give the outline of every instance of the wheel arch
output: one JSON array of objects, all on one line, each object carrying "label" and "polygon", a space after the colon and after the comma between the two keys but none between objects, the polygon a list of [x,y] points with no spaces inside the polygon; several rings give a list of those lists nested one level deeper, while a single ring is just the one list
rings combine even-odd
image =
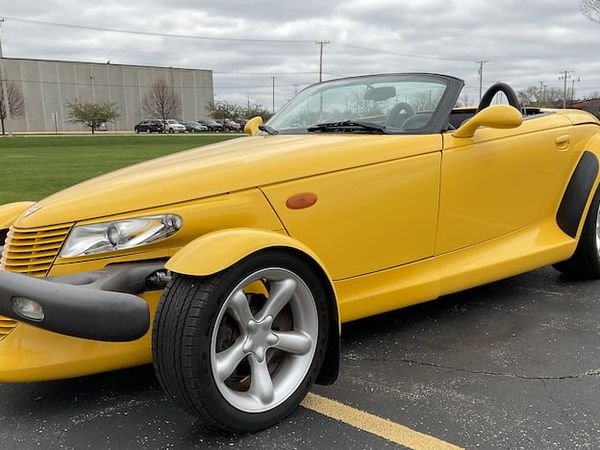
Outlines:
[{"label": "wheel arch", "polygon": [[326,385],[333,384],[337,378],[339,372],[340,350],[340,328],[339,311],[335,289],[333,281],[320,258],[309,248],[301,242],[286,235],[272,231],[244,228],[238,228],[213,232],[200,237],[192,241],[175,253],[167,263],[165,267],[173,272],[186,275],[203,277],[213,275],[235,264],[245,258],[255,253],[272,249],[279,249],[291,253],[311,266],[322,282],[328,293],[330,332],[328,339],[328,346],[323,365],[316,381],[319,384]]},{"label": "wheel arch", "polygon": [[574,238],[578,238],[583,226],[583,220],[586,215],[599,182],[600,140],[600,133],[596,133],[587,143],[582,153],[575,166],[563,193],[556,215],[556,221],[560,229],[566,234]]}]

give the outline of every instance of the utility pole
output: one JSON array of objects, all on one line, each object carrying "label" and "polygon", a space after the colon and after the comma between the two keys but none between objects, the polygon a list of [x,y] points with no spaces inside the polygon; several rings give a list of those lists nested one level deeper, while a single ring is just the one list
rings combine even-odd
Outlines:
[{"label": "utility pole", "polygon": [[275,113],[275,76],[272,76],[272,111],[274,115]]},{"label": "utility pole", "polygon": [[[4,59],[2,51],[1,36],[0,38],[0,82],[2,85],[2,96],[6,114],[6,123],[8,130],[9,137],[13,135],[12,118],[10,109],[8,93],[7,88],[7,83],[4,74]],[[0,17],[0,31],[5,19]]]},{"label": "utility pole", "polygon": [[479,68],[478,72],[479,78],[479,101],[481,102],[482,95],[483,81],[483,68],[484,64],[489,62],[489,60],[481,60],[476,62],[479,63]]},{"label": "utility pole", "polygon": [[580,77],[575,78],[574,76],[572,79],[572,86],[570,98],[570,107],[572,107],[574,100],[574,88],[575,82],[580,82]]},{"label": "utility pole", "polygon": [[567,95],[567,81],[573,79],[575,75],[575,72],[567,70],[561,71],[561,75],[558,80],[562,80],[564,84],[563,95],[563,109],[566,109]]},{"label": "utility pole", "polygon": [[540,84],[540,88],[538,102],[538,107],[544,107],[544,104],[546,95],[546,88],[548,87],[542,80],[538,83]]},{"label": "utility pole", "polygon": [[319,82],[322,82],[323,64],[323,49],[325,45],[330,44],[330,41],[316,41],[316,44],[320,46],[320,50],[319,71]]}]

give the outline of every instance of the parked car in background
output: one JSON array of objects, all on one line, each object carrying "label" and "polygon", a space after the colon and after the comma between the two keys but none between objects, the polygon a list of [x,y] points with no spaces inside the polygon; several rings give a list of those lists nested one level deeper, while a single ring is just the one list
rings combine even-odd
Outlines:
[{"label": "parked car in background", "polygon": [[186,131],[186,126],[173,119],[163,120],[164,125],[165,129],[164,127],[165,132],[172,133],[185,133]]},{"label": "parked car in background", "polygon": [[223,125],[222,125],[216,121],[211,119],[207,119],[205,120],[197,120],[198,123],[207,127],[209,131],[218,132],[220,132],[224,130],[224,129]]},{"label": "parked car in background", "polygon": [[224,128],[224,131],[231,132],[237,132],[241,131],[241,128],[239,124],[232,120],[228,119],[218,119],[217,122],[221,124]]},{"label": "parked car in background", "polygon": [[193,133],[200,132],[204,132],[208,131],[208,127],[199,123],[200,122],[194,121],[189,121],[182,124],[186,127],[186,131]]},{"label": "parked car in background", "polygon": [[240,126],[240,131],[244,131],[245,126],[247,122],[247,120],[245,119],[241,119],[236,121]]},{"label": "parked car in background", "polygon": [[134,126],[134,131],[137,133],[143,132],[150,133],[155,132],[160,133],[164,132],[164,123],[160,120],[143,120]]}]

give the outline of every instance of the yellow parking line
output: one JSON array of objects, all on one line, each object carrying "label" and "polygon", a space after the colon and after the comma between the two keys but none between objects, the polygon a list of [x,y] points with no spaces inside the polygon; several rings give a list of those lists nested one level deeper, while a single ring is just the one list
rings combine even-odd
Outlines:
[{"label": "yellow parking line", "polygon": [[413,430],[407,427],[343,404],[334,400],[319,396],[310,392],[301,404],[308,409],[350,425],[358,429],[372,434],[409,448],[416,450],[456,450],[461,448],[436,438]]}]

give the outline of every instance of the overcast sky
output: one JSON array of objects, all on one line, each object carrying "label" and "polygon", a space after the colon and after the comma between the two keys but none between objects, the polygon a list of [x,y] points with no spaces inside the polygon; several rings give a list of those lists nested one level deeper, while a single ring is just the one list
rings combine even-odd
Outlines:
[{"label": "overcast sky", "polygon": [[[478,98],[478,60],[490,60],[484,66],[484,87],[496,81],[505,81],[519,89],[543,82],[550,86],[562,87],[558,71],[571,69],[582,80],[574,86],[579,96],[600,90],[600,24],[591,21],[580,12],[579,0],[504,0],[486,1],[464,0],[346,0],[338,2],[323,0],[286,1],[282,0],[259,0],[253,1],[148,0],[140,1],[32,0],[20,2],[0,0],[0,15],[11,17],[107,28],[226,38],[240,38],[304,40],[309,42],[236,42],[137,35],[78,29],[27,23],[8,18],[1,29],[5,57],[41,58],[198,68],[214,70],[216,98],[245,102],[247,97],[271,106],[271,72],[276,75],[276,105],[280,105],[291,97],[295,91],[318,80],[318,47],[313,41],[329,40],[334,42],[324,47],[324,79],[358,74],[415,71],[447,73],[465,79],[467,93],[473,101]],[[362,49],[343,44],[380,49],[389,53]],[[264,74],[237,74],[224,72],[259,72]]]}]

